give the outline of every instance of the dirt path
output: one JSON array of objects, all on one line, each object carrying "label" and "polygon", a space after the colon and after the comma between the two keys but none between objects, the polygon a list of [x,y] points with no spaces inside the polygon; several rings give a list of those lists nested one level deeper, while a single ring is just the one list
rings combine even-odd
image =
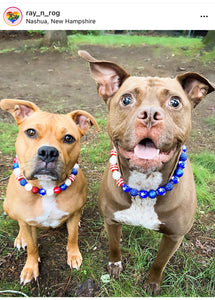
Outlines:
[{"label": "dirt path", "polygon": [[[0,98],[15,98],[26,99],[33,101],[44,109],[48,109],[54,112],[67,112],[71,110],[79,108],[84,109],[94,114],[104,112],[106,115],[106,108],[102,101],[97,94],[94,81],[90,78],[87,65],[77,56],[69,54],[52,52],[42,54],[36,51],[24,51],[17,53],[0,54],[1,70],[3,70],[0,75]],[[144,46],[139,47],[130,47],[112,48],[97,46],[83,46],[82,49],[86,49],[96,57],[102,59],[112,60],[120,64],[133,75],[152,76],[175,76],[180,73],[188,71],[195,71],[201,73],[215,83],[215,63],[206,67],[197,60],[188,61],[185,57],[178,57],[164,49],[156,47]],[[193,116],[193,128],[192,141],[201,151],[205,148],[209,149],[213,151],[215,146],[213,137],[208,133],[208,129],[204,121],[205,117],[214,113],[215,104],[213,95],[209,95],[195,110]],[[0,119],[8,118],[8,116],[0,111]],[[8,41],[8,48],[13,48],[13,41]],[[202,139],[199,145],[199,138],[197,131]]]}]

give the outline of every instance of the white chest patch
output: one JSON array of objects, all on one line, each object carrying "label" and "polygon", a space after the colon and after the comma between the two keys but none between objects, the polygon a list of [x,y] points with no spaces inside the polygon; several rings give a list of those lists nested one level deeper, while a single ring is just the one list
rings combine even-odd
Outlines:
[{"label": "white chest patch", "polygon": [[[44,210],[43,214],[35,218],[30,219],[26,219],[27,222],[32,221],[36,222],[36,223],[41,225],[44,227],[50,227],[54,228],[58,226],[60,224],[59,220],[64,216],[68,215],[70,214],[59,209],[58,209],[55,195],[48,196],[46,195],[42,197],[42,201],[43,209]],[[55,186],[54,182],[50,181],[42,181],[40,183],[44,189],[53,189]]]},{"label": "white chest patch", "polygon": [[[118,222],[130,225],[139,226],[143,227],[148,229],[159,230],[159,226],[161,223],[154,209],[154,205],[156,204],[156,198],[152,199],[148,197],[148,198],[143,199],[138,196],[132,198],[132,203],[129,209],[122,210],[114,213],[114,219]],[[149,174],[143,174],[136,171],[133,171],[130,176],[128,181],[128,185],[133,188],[140,190],[149,190],[153,189],[156,190],[162,182],[162,175],[160,172],[156,172]]]}]

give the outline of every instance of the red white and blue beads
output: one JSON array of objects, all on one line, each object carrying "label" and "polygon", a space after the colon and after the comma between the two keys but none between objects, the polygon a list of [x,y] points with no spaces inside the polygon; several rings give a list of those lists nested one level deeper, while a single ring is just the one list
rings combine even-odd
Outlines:
[{"label": "red white and blue beads", "polygon": [[51,196],[55,194],[59,194],[62,191],[66,190],[68,186],[70,186],[72,182],[74,182],[76,178],[77,172],[78,174],[79,165],[76,163],[73,168],[67,180],[62,185],[54,187],[54,188],[47,189],[47,190],[43,188],[39,188],[35,186],[33,186],[29,183],[27,181],[21,173],[18,162],[18,158],[16,157],[13,162],[13,172],[16,178],[16,179],[20,184],[20,185],[24,187],[26,191],[30,191],[34,194],[38,194],[37,193],[41,196],[46,196],[44,195]]},{"label": "red white and blue beads", "polygon": [[159,187],[155,190],[148,190],[150,191],[142,190],[138,190],[134,188],[129,187],[124,181],[121,177],[121,173],[119,171],[117,161],[117,152],[115,146],[111,151],[111,156],[109,160],[110,164],[110,169],[112,172],[112,176],[115,181],[116,179],[116,182],[117,186],[121,187],[124,192],[128,193],[133,197],[139,196],[139,197],[143,199],[148,197],[152,199],[156,198],[156,196],[162,196],[166,194],[166,192],[171,191],[174,187],[175,184],[179,183],[180,177],[182,177],[184,173],[184,169],[186,166],[186,162],[188,158],[187,153],[186,155],[187,149],[188,148],[184,145],[182,148],[182,150],[177,167],[170,181],[168,182],[163,186]]}]

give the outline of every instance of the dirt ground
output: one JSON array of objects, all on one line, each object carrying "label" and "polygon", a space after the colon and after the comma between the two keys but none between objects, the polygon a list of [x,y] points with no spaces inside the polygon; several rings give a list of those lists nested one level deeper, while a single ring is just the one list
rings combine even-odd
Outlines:
[{"label": "dirt ground", "polygon": [[[62,113],[71,111],[75,109],[82,109],[86,110],[94,115],[97,114],[107,116],[107,110],[104,104],[96,92],[96,87],[94,81],[90,78],[87,64],[78,57],[76,53],[72,54],[64,53],[49,52],[43,54],[38,51],[28,50],[24,51],[0,54],[0,63],[1,67],[0,76],[0,99],[5,98],[13,98],[24,99],[35,102],[40,107],[54,112],[58,112]],[[205,66],[195,58],[189,60],[185,57],[179,57],[174,54],[162,48],[143,45],[139,47],[126,47],[116,48],[86,45],[80,48],[87,50],[94,56],[99,59],[104,59],[116,62],[122,66],[131,74],[141,76],[176,76],[177,74],[189,71],[195,71],[201,73],[214,83],[215,81],[215,63]],[[47,249],[45,241],[52,242],[52,232],[55,232],[58,249],[57,258],[51,254],[52,249],[48,249],[49,253],[49,259],[45,266],[41,264],[40,272],[46,280],[46,285],[50,283],[55,284],[64,283],[53,296],[67,296],[69,292],[77,288],[77,282],[72,282],[69,290],[66,285],[67,279],[60,277],[59,269],[62,268],[62,260],[66,260],[65,241],[65,227],[62,228],[55,230],[49,230],[41,232],[39,239],[41,256],[46,256]],[[193,127],[191,137],[187,144],[193,153],[208,150],[215,152],[215,142],[213,133],[205,122],[205,118],[215,113],[215,106],[214,95],[210,94],[193,112]],[[19,276],[24,260],[24,254],[14,262],[13,258],[14,254],[13,249],[9,255],[0,259],[3,279],[9,281],[19,280]],[[1,168],[0,181],[4,171],[10,168],[12,158],[9,157],[5,158],[0,155],[0,170]],[[23,43],[12,40],[0,42],[0,49],[18,47]],[[84,213],[83,220],[84,225],[80,231],[80,241],[87,236],[88,220],[87,212]],[[5,113],[0,110],[0,121],[4,121],[13,120]],[[32,284],[33,295],[37,296],[38,288],[36,284]],[[1,199],[3,199],[3,185],[7,185],[5,180],[0,183],[0,188],[2,188]],[[91,211],[97,217],[98,211],[96,208]],[[210,224],[215,222],[214,217],[210,216]],[[49,296],[48,292],[43,291],[43,296]],[[12,248],[12,242],[5,246]],[[194,230],[193,239],[196,234]],[[55,264],[51,263],[55,259]],[[101,229],[102,228],[98,228],[98,233]],[[47,263],[49,267],[47,271]]]}]

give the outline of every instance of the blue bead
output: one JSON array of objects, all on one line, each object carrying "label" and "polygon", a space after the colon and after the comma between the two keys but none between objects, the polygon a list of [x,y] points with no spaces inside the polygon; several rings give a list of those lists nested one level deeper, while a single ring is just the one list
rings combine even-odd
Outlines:
[{"label": "blue bead", "polygon": [[13,165],[13,169],[19,168],[19,164],[18,163],[14,163]]},{"label": "blue bead", "polygon": [[61,185],[60,186],[61,191],[63,191],[67,189],[67,185],[65,183]]},{"label": "blue bead", "polygon": [[148,196],[148,192],[144,190],[140,190],[142,191],[139,191],[139,194],[140,198],[147,198]]},{"label": "blue bead", "polygon": [[177,170],[176,168],[175,175],[179,177],[183,176],[184,173],[182,169],[178,168]]},{"label": "blue bead", "polygon": [[128,186],[129,185],[123,184],[122,187],[123,191],[127,193],[128,192],[132,189]]},{"label": "blue bead", "polygon": [[158,195],[157,194],[155,190],[151,190],[148,192],[148,196],[153,199],[154,198]]},{"label": "blue bead", "polygon": [[187,149],[186,145],[183,145],[182,147],[182,151],[185,152],[187,151]]},{"label": "blue bead", "polygon": [[181,161],[186,161],[188,157],[186,153],[182,152],[179,159]]},{"label": "blue bead", "polygon": [[159,187],[157,190],[157,194],[161,196],[164,195],[165,195],[166,191],[167,190],[163,187]]},{"label": "blue bead", "polygon": [[25,186],[27,183],[27,182],[24,178],[19,181],[21,186]]},{"label": "blue bead", "polygon": [[184,161],[179,161],[178,166],[180,168],[184,169],[186,165],[186,162]]},{"label": "blue bead", "polygon": [[177,184],[179,181],[179,177],[175,175],[173,175],[171,179],[171,181],[173,184]]},{"label": "blue bead", "polygon": [[71,174],[76,175],[77,175],[78,171],[76,168],[73,168]]},{"label": "blue bead", "polygon": [[173,188],[173,184],[170,182],[169,182],[163,187],[167,190],[165,191],[171,191]]},{"label": "blue bead", "polygon": [[46,190],[44,189],[39,189],[38,193],[43,196],[46,194]]},{"label": "blue bead", "polygon": [[134,197],[138,195],[138,190],[134,188],[133,187],[130,191],[130,195]]}]

